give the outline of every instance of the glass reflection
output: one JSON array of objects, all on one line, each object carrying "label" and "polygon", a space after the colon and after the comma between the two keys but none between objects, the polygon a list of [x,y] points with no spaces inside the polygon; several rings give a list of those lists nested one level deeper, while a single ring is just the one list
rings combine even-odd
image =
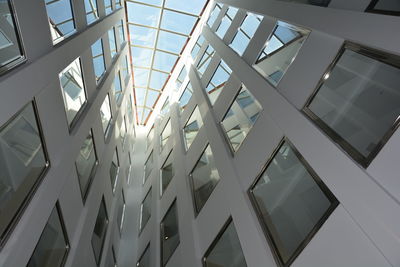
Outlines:
[{"label": "glass reflection", "polygon": [[169,209],[163,219],[161,223],[161,247],[162,265],[165,266],[172,255],[178,246],[180,242],[179,232],[178,225],[178,218],[176,201],[175,200]]},{"label": "glass reflection", "polygon": [[89,25],[90,24],[97,20],[99,18],[97,6],[97,1],[95,0],[85,0],[84,3],[85,7],[87,24]]},{"label": "glass reflection", "polygon": [[98,39],[91,47],[92,57],[96,82],[99,82],[105,72],[105,63],[104,59],[103,46],[102,39]]},{"label": "glass reflection", "polygon": [[73,15],[72,8],[70,0],[45,0],[46,7],[49,23],[52,38],[54,44],[62,40],[76,31],[75,26]]},{"label": "glass reflection", "polygon": [[187,150],[189,149],[197,134],[200,128],[202,127],[203,123],[200,112],[197,106],[196,107],[191,115],[184,128],[184,133],[186,149]]},{"label": "glass reflection", "polygon": [[193,94],[193,89],[191,85],[190,80],[186,87],[179,100],[179,105],[182,111],[184,109],[190,100]]},{"label": "glass reflection", "polygon": [[241,56],[244,52],[254,35],[257,29],[263,18],[262,16],[256,15],[252,13],[248,12],[244,20],[238,30],[238,31],[235,36],[230,45],[230,47],[234,50]]},{"label": "glass reflection", "polygon": [[208,45],[207,48],[202,57],[197,65],[197,69],[200,75],[200,77],[203,75],[208,66],[211,61],[212,58],[215,53],[215,51],[211,45]]},{"label": "glass reflection", "polygon": [[111,58],[114,58],[117,53],[116,37],[115,33],[115,29],[113,26],[108,32],[108,36],[110,48],[110,54]]},{"label": "glass reflection", "polygon": [[101,106],[100,111],[101,118],[103,130],[103,131],[106,136],[109,129],[111,121],[112,115],[111,111],[109,95],[107,95]]},{"label": "glass reflection", "polygon": [[206,88],[206,90],[209,100],[213,106],[216,101],[216,100],[220,94],[225,85],[229,78],[232,72],[228,65],[222,60],[221,61]]}]

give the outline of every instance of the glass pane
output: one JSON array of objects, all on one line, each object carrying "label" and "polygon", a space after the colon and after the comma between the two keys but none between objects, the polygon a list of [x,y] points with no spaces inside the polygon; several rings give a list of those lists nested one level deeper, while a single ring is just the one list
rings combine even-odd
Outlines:
[{"label": "glass pane", "polygon": [[269,38],[264,49],[257,60],[256,64],[254,65],[255,69],[267,79],[272,85],[276,86],[295,58],[302,45],[306,39],[310,31],[279,21],[272,34]]},{"label": "glass pane", "polygon": [[155,100],[156,101],[160,94],[160,92],[151,90],[147,90],[145,105],[150,108],[152,108],[154,104]]},{"label": "glass pane", "polygon": [[99,39],[91,46],[92,57],[93,61],[94,71],[96,79],[96,82],[98,82],[101,78],[105,72],[105,64],[103,50],[103,46],[102,41],[103,40]]},{"label": "glass pane", "polygon": [[355,47],[343,51],[332,70],[324,76],[324,81],[314,97],[308,107],[321,122],[338,136],[338,143],[345,142],[351,146],[352,150],[356,150],[363,159],[373,156],[383,140],[398,120],[400,112],[400,68],[381,60],[382,58],[395,59],[392,55],[383,56],[377,53],[363,50],[358,54],[359,48]]},{"label": "glass pane", "polygon": [[191,16],[176,12],[168,10],[164,10],[160,27],[164,29],[188,35],[190,34],[198,18],[194,16]]},{"label": "glass pane", "polygon": [[237,33],[232,41],[230,45],[230,47],[234,50],[241,56],[244,52],[248,45],[251,39],[254,35],[262,19],[262,16],[258,16],[252,13],[247,13],[246,17],[239,28]]},{"label": "glass pane", "polygon": [[109,15],[112,11],[112,7],[111,0],[104,0],[105,11],[106,15]]},{"label": "glass pane", "polygon": [[129,25],[129,29],[130,35],[131,45],[136,45],[148,47],[153,48],[155,44],[155,42],[157,30],[155,29],[139,26],[133,25]]},{"label": "glass pane", "polygon": [[120,76],[120,72],[118,71],[115,76],[114,80],[114,84],[113,82],[112,87],[114,87],[114,90],[116,102],[119,106],[121,104],[122,96],[123,95],[121,81]]},{"label": "glass pane", "polygon": [[182,11],[188,13],[199,15],[204,7],[207,1],[205,0],[193,0],[189,3],[191,4],[184,4],[180,1],[182,0],[166,0],[165,3],[165,7],[168,8],[177,10]]},{"label": "glass pane", "polygon": [[179,54],[184,46],[188,38],[184,36],[160,30],[159,33],[158,41],[157,45],[157,49],[164,50],[172,53]]},{"label": "glass pane", "polygon": [[169,184],[173,177],[175,173],[175,171],[173,166],[173,162],[172,149],[162,167],[161,172],[161,195],[164,193]]},{"label": "glass pane", "polygon": [[327,7],[329,4],[331,0],[279,0],[277,1],[289,2],[305,4],[314,5],[318,6]]},{"label": "glass pane", "polygon": [[187,151],[190,147],[203,123],[200,112],[197,106],[196,107],[191,115],[184,128],[184,133],[185,139],[186,149]]},{"label": "glass pane", "polygon": [[146,161],[145,166],[145,175],[143,184],[145,183],[151,172],[153,167],[153,152],[152,150]]},{"label": "glass pane", "polygon": [[215,53],[215,51],[211,45],[208,45],[207,48],[199,62],[197,66],[198,71],[200,75],[200,77],[203,75],[209,64],[212,58]]},{"label": "glass pane", "polygon": [[[148,78],[149,78],[150,71],[146,69],[142,69],[136,68],[134,70],[134,83],[136,87],[147,87]],[[145,90],[140,89],[140,90],[143,94]],[[136,94],[137,100],[138,98],[138,94]],[[134,88],[137,90],[138,92],[138,88]]]},{"label": "glass pane", "polygon": [[177,89],[179,89],[183,82],[187,76],[187,72],[185,66],[183,66],[175,82],[176,88]]},{"label": "glass pane", "polygon": [[111,163],[110,170],[109,172],[110,176],[111,184],[113,192],[114,192],[117,185],[117,181],[119,170],[119,164],[118,153],[116,149],[115,150]]},{"label": "glass pane", "polygon": [[119,47],[121,47],[121,46],[125,41],[125,37],[123,24],[123,20],[119,20],[121,21],[116,25],[119,37],[119,41],[120,41]]},{"label": "glass pane", "polygon": [[216,70],[209,83],[206,88],[206,92],[208,93],[209,100],[213,106],[215,102],[224,87],[230,76],[232,71],[231,70],[223,60],[222,59]]},{"label": "glass pane", "polygon": [[171,134],[171,123],[169,119],[168,121],[163,131],[162,130],[161,139],[161,151],[162,151],[168,141],[169,138]]},{"label": "glass pane", "polygon": [[163,1],[164,0],[135,0],[135,1],[143,3],[146,3],[152,5],[161,6]]},{"label": "glass pane", "polygon": [[92,135],[92,131],[90,131],[84,142],[81,147],[80,151],[77,158],[75,162],[76,167],[80,186],[82,195],[83,199],[87,194],[91,180],[93,171],[97,163],[97,158],[95,150],[93,137]]},{"label": "glass pane", "polygon": [[190,82],[189,82],[186,87],[179,100],[179,104],[181,108],[182,111],[186,106],[190,100],[192,96],[193,92],[193,89]]},{"label": "glass pane", "polygon": [[135,47],[132,46],[131,48],[132,62],[134,66],[149,68],[151,67],[151,63],[153,54],[153,50],[151,49]]},{"label": "glass pane", "polygon": [[[123,78],[125,82],[126,83],[127,77],[131,76],[130,75],[130,71],[129,67],[128,56],[126,55],[124,59],[121,63],[121,69],[123,76]],[[126,85],[128,84],[124,84]]]},{"label": "glass pane", "polygon": [[111,110],[110,103],[109,95],[107,95],[101,106],[100,111],[103,129],[105,136],[109,128],[112,116]]},{"label": "glass pane", "polygon": [[260,104],[258,102],[246,88],[247,87],[242,86],[242,87],[221,123],[225,132],[232,149],[236,152],[250,131],[259,115],[262,109]]},{"label": "glass pane", "polygon": [[63,266],[65,260],[68,253],[69,249],[68,239],[66,235],[65,230],[61,221],[60,213],[57,206],[53,208],[53,209],[32,255],[26,267],[34,267],[38,266],[43,267],[59,267]]},{"label": "glass pane", "polygon": [[176,202],[174,202],[167,212],[163,219],[161,223],[161,243],[162,241],[161,247],[162,263],[164,267],[172,255],[176,249],[180,242],[178,226],[177,209]]},{"label": "glass pane", "polygon": [[224,16],[221,21],[219,26],[218,27],[216,32],[217,36],[219,36],[222,40],[223,38],[230,26],[232,21],[226,16]]},{"label": "glass pane", "polygon": [[98,265],[100,262],[101,256],[106,235],[109,222],[105,203],[104,198],[102,198],[95,224],[92,236],[91,241],[92,246],[96,262]]},{"label": "glass pane", "polygon": [[138,267],[151,267],[150,264],[150,245],[149,243],[144,251],[136,265]]},{"label": "glass pane", "polygon": [[247,265],[244,257],[239,239],[233,222],[231,221],[228,226],[224,229],[222,233],[219,233],[219,235],[210,249],[208,253],[205,257],[205,266],[208,267],[247,267]]},{"label": "glass pane", "polygon": [[203,207],[213,191],[220,179],[218,171],[216,167],[214,157],[209,144],[207,146],[194,168],[189,176],[191,180],[192,189],[195,206],[196,212],[199,213]]},{"label": "glass pane", "polygon": [[165,53],[160,51],[156,51],[153,65],[153,68],[158,70],[166,72],[170,72],[175,64],[178,58],[178,56],[167,53]]},{"label": "glass pane", "polygon": [[152,7],[141,4],[130,2],[127,1],[128,19],[129,22],[146,26],[157,27],[160,16],[160,12],[161,10],[160,8]]},{"label": "glass pane", "polygon": [[118,202],[118,209],[117,220],[117,224],[119,227],[120,231],[122,230],[124,221],[125,209],[126,205],[125,204],[125,199],[124,192],[122,189]]},{"label": "glass pane", "polygon": [[221,6],[218,4],[216,4],[208,19],[207,24],[211,27],[212,27],[219,14],[221,10]]},{"label": "glass pane", "polygon": [[87,23],[88,25],[92,23],[98,19],[99,18],[97,6],[97,1],[95,0],[85,0],[84,2],[85,6],[86,16]]},{"label": "glass pane", "polygon": [[148,192],[143,201],[141,205],[140,225],[140,230],[143,230],[149,220],[151,216],[151,203],[152,193],[152,189],[150,188],[149,192]]},{"label": "glass pane", "polygon": [[115,5],[117,9],[122,7],[121,0],[115,0]]},{"label": "glass pane", "polygon": [[59,77],[61,85],[64,101],[65,109],[69,126],[71,125],[75,118],[78,113],[86,102],[86,96],[84,86],[83,76],[81,71],[80,58],[77,58],[59,74]]},{"label": "glass pane", "polygon": [[336,201],[324,184],[311,173],[310,168],[304,161],[300,160],[298,153],[286,140],[280,147],[261,176],[251,190],[251,194],[259,214],[262,218],[262,222],[266,228],[269,236],[272,240],[273,248],[279,256],[282,265],[286,265],[291,260],[299,253],[300,246],[304,246],[303,242],[312,238],[312,231],[316,230],[316,227],[325,221],[336,205]]},{"label": "glass pane", "polygon": [[116,44],[115,31],[114,27],[108,31],[108,36],[109,40],[110,50],[111,58],[115,58],[114,57],[117,53],[117,48]]},{"label": "glass pane", "polygon": [[153,140],[154,136],[154,125],[150,130],[147,136],[146,143],[146,147],[149,148]]},{"label": "glass pane", "polygon": [[[151,73],[151,75],[149,87],[152,89],[159,90],[163,89],[169,75],[165,73],[153,70]],[[154,102],[153,104],[150,106],[153,106]]]},{"label": "glass pane", "polygon": [[200,36],[197,40],[191,52],[191,56],[193,60],[194,61],[195,61],[200,50],[205,40],[203,36]]},{"label": "glass pane", "polygon": [[169,113],[170,107],[169,98],[168,96],[162,107],[160,111],[160,115],[163,116]]},{"label": "glass pane", "polygon": [[123,145],[124,143],[124,141],[126,136],[127,130],[125,116],[124,116],[121,123],[120,132],[120,138]]},{"label": "glass pane", "polygon": [[50,28],[51,33],[54,44],[55,43],[62,40],[66,37],[75,32],[75,26],[74,21],[71,4],[70,0],[45,0],[46,7]]}]

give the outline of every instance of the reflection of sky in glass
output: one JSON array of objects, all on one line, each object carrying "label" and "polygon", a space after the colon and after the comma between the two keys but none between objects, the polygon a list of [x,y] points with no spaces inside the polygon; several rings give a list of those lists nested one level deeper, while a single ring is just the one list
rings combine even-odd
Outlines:
[{"label": "reflection of sky in glass", "polygon": [[160,93],[156,91],[151,90],[147,90],[147,96],[145,105],[150,107],[154,104],[158,97]]},{"label": "reflection of sky in glass", "polygon": [[187,86],[181,96],[179,100],[179,104],[182,109],[187,105],[191,98],[193,93],[193,89],[190,82],[189,82]]},{"label": "reflection of sky in glass", "polygon": [[106,15],[110,14],[112,11],[112,9],[111,0],[104,0],[105,11]]},{"label": "reflection of sky in glass", "polygon": [[262,16],[257,16],[251,13],[248,13],[247,15],[230,45],[239,55],[242,55],[244,52],[251,39],[254,35],[262,19]]},{"label": "reflection of sky in glass", "polygon": [[213,10],[210,15],[209,20],[208,18],[207,24],[211,27],[212,27],[219,14],[220,10],[221,12],[221,6],[220,8],[219,4],[216,4]]},{"label": "reflection of sky in glass", "polygon": [[134,66],[149,67],[151,66],[151,61],[153,53],[153,50],[149,49],[135,47],[131,47],[131,53],[133,64]]},{"label": "reflection of sky in glass", "polygon": [[154,46],[157,30],[140,26],[130,25],[129,26],[130,35],[131,41],[131,45],[137,45],[149,47],[154,47]]},{"label": "reflection of sky in glass", "polygon": [[180,35],[175,34],[168,32],[162,31],[162,29],[159,33],[158,41],[157,45],[157,49],[164,50],[174,53],[178,54],[182,51],[181,50],[185,44],[187,37]]},{"label": "reflection of sky in glass", "polygon": [[114,27],[112,28],[108,31],[108,35],[110,48],[111,58],[113,58],[117,53],[116,43],[115,36],[115,32]]},{"label": "reflection of sky in glass", "polygon": [[180,0],[165,0],[165,6],[168,8],[177,10],[193,14],[200,14],[200,13],[204,7],[205,1],[203,0],[191,0],[190,3],[185,3],[184,1]]},{"label": "reflection of sky in glass", "polygon": [[171,70],[177,59],[177,56],[171,54],[158,51],[156,51],[154,61],[153,68],[159,70],[167,72],[171,71]]},{"label": "reflection of sky in glass", "polygon": [[189,34],[193,28],[194,25],[197,20],[197,17],[187,15],[167,10],[164,10],[163,18],[162,19],[161,24],[161,28],[185,34]]},{"label": "reflection of sky in glass", "polygon": [[127,2],[127,8],[129,9],[128,14],[128,21],[132,23],[135,23],[147,26],[157,27],[161,9],[130,2]]},{"label": "reflection of sky in glass", "polygon": [[96,78],[97,82],[98,81],[105,71],[104,57],[103,52],[102,41],[103,40],[99,39],[91,46],[92,55],[93,59],[94,70]]},{"label": "reflection of sky in glass", "polygon": [[[60,1],[45,0],[47,13],[49,18],[50,23],[60,32],[58,34],[62,36],[67,35],[74,31],[75,27],[73,19],[73,15],[70,0],[58,0]],[[54,41],[55,40],[59,39],[53,37]]]},{"label": "reflection of sky in glass", "polygon": [[149,79],[150,70],[146,69],[145,69],[136,68],[134,73],[135,85],[136,86],[143,87],[147,87],[148,77]]},{"label": "reflection of sky in glass", "polygon": [[98,15],[97,4],[96,0],[86,0],[84,1],[86,13],[87,24],[91,24],[92,23],[96,20],[98,19]]},{"label": "reflection of sky in glass", "polygon": [[168,77],[168,74],[157,71],[152,71],[150,81],[149,87],[153,89],[161,90],[165,83]]}]

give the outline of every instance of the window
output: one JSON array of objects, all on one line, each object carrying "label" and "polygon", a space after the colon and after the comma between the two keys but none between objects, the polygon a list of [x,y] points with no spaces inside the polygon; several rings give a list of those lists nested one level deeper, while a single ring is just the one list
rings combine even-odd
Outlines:
[{"label": "window", "polygon": [[193,60],[194,61],[195,61],[200,50],[205,40],[203,36],[201,36],[203,35],[199,36],[193,48],[192,47],[191,56]]},{"label": "window", "polygon": [[172,129],[171,128],[171,123],[169,119],[166,125],[161,134],[161,140],[160,145],[161,151],[162,151],[167,143],[169,138],[171,134]]},{"label": "window", "polygon": [[132,163],[131,159],[131,155],[129,151],[128,154],[128,165],[126,169],[126,175],[127,183],[128,187],[130,185],[130,181],[131,167]]},{"label": "window", "polygon": [[203,260],[205,267],[247,267],[247,266],[240,243],[232,218],[229,218],[228,222],[224,226],[215,239],[212,243],[210,247],[205,254]]},{"label": "window", "polygon": [[124,43],[125,43],[125,39],[124,28],[123,20],[119,20],[121,21],[116,25],[118,31],[119,37],[119,47],[121,48]]},{"label": "window", "polygon": [[171,150],[166,159],[161,169],[161,180],[160,195],[162,196],[169,184],[175,174],[175,171],[173,165],[173,160],[172,151],[174,150]]},{"label": "window", "polygon": [[190,117],[183,129],[184,133],[186,149],[187,150],[189,149],[197,134],[200,128],[202,127],[203,123],[200,112],[197,106],[196,107]]},{"label": "window", "polygon": [[311,31],[279,21],[268,39],[266,45],[255,63],[254,68],[268,80],[273,86],[277,85],[284,74],[294,60],[297,54],[310,32]]},{"label": "window", "polygon": [[231,48],[235,51],[241,56],[242,56],[250,41],[253,37],[257,29],[263,18],[262,16],[256,15],[252,13],[248,12],[244,20],[238,30],[230,45]]},{"label": "window", "polygon": [[169,98],[168,96],[164,103],[160,111],[160,115],[163,116],[165,116],[168,112],[169,114],[170,108]]},{"label": "window", "polygon": [[161,250],[162,266],[165,266],[172,255],[178,246],[180,242],[178,227],[178,219],[176,199],[171,206],[162,220],[160,225],[161,227]]},{"label": "window", "polygon": [[117,148],[116,148],[114,152],[113,157],[111,162],[110,171],[110,175],[111,185],[113,193],[114,193],[117,186],[118,177],[119,171],[119,160]]},{"label": "window", "polygon": [[124,147],[125,139],[127,131],[126,122],[125,116],[123,116],[122,119],[120,130],[120,137],[123,148]]},{"label": "window", "polygon": [[85,0],[84,3],[85,4],[86,16],[87,23],[88,25],[92,23],[98,19],[99,17],[97,6],[97,1],[95,0]]},{"label": "window", "polygon": [[26,267],[33,267],[37,266],[46,267],[59,267],[64,266],[69,250],[69,243],[67,234],[66,230],[64,226],[63,218],[61,212],[58,201],[56,205],[53,209],[41,235],[39,240],[31,257]]},{"label": "window", "polygon": [[3,3],[1,8],[1,12],[4,18],[0,23],[0,72],[6,71],[11,68],[23,62],[25,59],[22,43],[20,38],[19,29],[14,16],[14,12],[12,8],[11,0],[8,0]]},{"label": "window", "polygon": [[189,176],[190,182],[192,189],[192,193],[194,201],[194,205],[196,214],[198,214],[201,210],[210,196],[220,179],[218,171],[216,167],[214,157],[210,145],[207,146],[203,153],[191,172]]},{"label": "window", "polygon": [[229,7],[226,12],[217,28],[216,33],[221,39],[223,39],[233,20],[237,13],[238,9],[233,7]]},{"label": "window", "polygon": [[229,142],[231,149],[236,152],[250,131],[259,115],[262,110],[261,106],[258,102],[247,89],[244,85],[243,85],[238,94],[231,105],[226,114],[222,120],[221,124]]},{"label": "window", "polygon": [[185,66],[183,66],[179,74],[179,75],[176,80],[175,84],[176,86],[174,87],[178,90],[181,86],[187,76],[187,72]]},{"label": "window", "polygon": [[71,128],[75,122],[78,114],[80,114],[87,102],[86,95],[81,67],[80,58],[77,58],[59,74],[59,78],[61,85],[63,96],[66,114],[69,127]]},{"label": "window", "polygon": [[115,33],[115,29],[113,26],[108,32],[108,36],[110,48],[111,58],[114,58],[117,53],[116,37]]},{"label": "window", "polygon": [[149,148],[153,141],[154,135],[154,125],[153,125],[148,134],[147,137],[146,141],[147,145],[147,149]]},{"label": "window", "polygon": [[70,0],[43,0],[45,1],[48,18],[49,22],[50,30],[53,42],[54,43],[61,41],[72,34],[76,31],[75,26],[73,15],[72,8]]},{"label": "window", "polygon": [[97,84],[103,76],[105,72],[105,65],[103,47],[102,39],[98,39],[91,47],[92,57],[95,75],[96,79]]},{"label": "window", "polygon": [[44,174],[49,165],[42,134],[37,117],[36,105],[32,102],[27,105],[2,126],[0,128],[0,169],[1,173],[0,178],[0,196],[1,200],[0,209],[0,214],[3,214],[0,218],[0,243],[3,243],[12,229],[19,215],[23,210],[34,191]]},{"label": "window", "polygon": [[250,197],[273,250],[277,256],[276,259],[280,266],[289,266],[307,244],[337,206],[338,202],[334,196],[305,161],[299,153],[287,140],[283,140],[263,171],[249,191]]},{"label": "window", "polygon": [[109,222],[105,203],[104,196],[103,195],[100,205],[93,232],[92,234],[91,241],[92,247],[97,265],[99,265],[103,249]]},{"label": "window", "polygon": [[211,27],[212,27],[218,16],[221,10],[221,8],[220,4],[216,4],[208,19],[207,24]]},{"label": "window", "polygon": [[189,102],[193,94],[193,89],[191,84],[190,81],[189,81],[179,100],[179,105],[182,111],[184,110],[186,106]]},{"label": "window", "polygon": [[232,72],[228,65],[222,60],[221,61],[213,75],[205,90],[206,90],[209,99],[212,105],[213,105],[220,94],[225,85],[229,78]]},{"label": "window", "polygon": [[400,16],[400,2],[395,0],[372,0],[367,8],[367,12],[377,13],[389,15],[393,15]]},{"label": "window", "polygon": [[103,131],[105,136],[106,136],[110,127],[112,115],[109,96],[108,93],[104,100],[100,109],[100,113],[101,117]]},{"label": "window", "polygon": [[126,83],[126,81],[130,75],[130,72],[128,60],[128,56],[126,55],[124,60],[123,60],[121,64],[122,64],[121,68],[123,77],[123,79]]},{"label": "window", "polygon": [[91,182],[92,182],[96,168],[98,164],[98,161],[93,138],[92,130],[91,129],[84,142],[81,147],[77,158],[75,164],[79,181],[82,197],[83,200],[85,200],[87,196]]},{"label": "window", "polygon": [[129,95],[129,101],[125,102],[127,103],[127,107],[126,111],[127,109],[128,118],[130,123],[133,123],[133,106],[132,95]]},{"label": "window", "polygon": [[144,185],[147,180],[153,168],[153,151],[151,151],[151,152],[147,159],[145,163],[145,174],[143,183]]},{"label": "window", "polygon": [[141,205],[140,212],[140,231],[142,231],[146,225],[149,220],[151,216],[151,203],[152,193],[152,189],[150,188]]},{"label": "window", "polygon": [[113,9],[112,10],[112,5],[111,0],[104,0],[105,12],[106,16],[107,15],[111,14]]},{"label": "window", "polygon": [[112,245],[109,246],[109,247],[107,256],[106,261],[105,267],[118,267],[117,262],[115,254],[114,246]]},{"label": "window", "polygon": [[150,244],[148,244],[145,249],[141,256],[140,256],[139,260],[136,265],[138,267],[150,267]]},{"label": "window", "polygon": [[199,62],[197,66],[197,69],[200,75],[200,79],[201,78],[208,66],[211,61],[211,59],[215,53],[215,51],[211,45],[208,45],[207,48]]},{"label": "window", "polygon": [[122,98],[123,94],[121,81],[120,76],[120,71],[118,71],[115,76],[114,81],[113,85],[112,83],[113,90],[114,88],[115,99],[118,106],[121,104],[122,100]]},{"label": "window", "polygon": [[316,123],[325,132],[357,161],[366,168],[398,126],[400,110],[400,71],[399,56],[389,54],[350,43],[346,43],[335,60],[332,67],[323,77],[318,88],[306,105],[305,111]]},{"label": "window", "polygon": [[121,195],[119,199],[118,206],[117,223],[119,227],[120,233],[122,233],[123,223],[124,223],[125,211],[126,206],[125,197],[123,189],[121,191]]},{"label": "window", "polygon": [[314,5],[318,6],[327,7],[329,4],[331,0],[277,0],[280,1],[285,2],[289,2],[305,4]]},{"label": "window", "polygon": [[115,0],[115,5],[117,10],[118,9],[122,7],[121,0]]}]

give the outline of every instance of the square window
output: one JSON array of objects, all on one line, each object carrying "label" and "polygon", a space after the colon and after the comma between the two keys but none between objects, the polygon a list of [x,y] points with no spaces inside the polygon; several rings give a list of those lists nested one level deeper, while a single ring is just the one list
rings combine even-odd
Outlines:
[{"label": "square window", "polygon": [[152,189],[150,188],[143,201],[141,205],[140,212],[140,232],[143,230],[149,220],[151,216],[151,205],[152,193]]},{"label": "square window", "polygon": [[200,128],[202,127],[203,123],[200,112],[197,106],[196,107],[185,125],[183,129],[185,140],[186,150],[188,150],[193,142]]},{"label": "square window", "polygon": [[198,214],[201,210],[209,198],[218,183],[220,179],[219,173],[216,167],[214,157],[209,143],[206,148],[203,152],[200,158],[194,167],[189,176],[192,191],[192,195],[194,200],[195,213]]},{"label": "square window", "polygon": [[211,60],[215,53],[215,51],[211,45],[208,45],[207,48],[199,62],[197,66],[197,69],[200,75],[200,79],[201,78],[208,66],[211,61]]},{"label": "square window", "polygon": [[138,267],[150,267],[150,244],[148,244],[145,249],[141,256],[140,257],[136,265]]},{"label": "square window", "polygon": [[228,141],[233,152],[236,152],[252,128],[262,109],[261,105],[259,103],[247,89],[243,84],[242,87],[221,122],[222,127],[226,135]]},{"label": "square window", "polygon": [[262,173],[256,180],[249,192],[252,203],[258,214],[260,222],[270,243],[279,266],[289,266],[300,253],[337,206],[338,202],[334,196],[315,173],[295,148],[285,139],[281,143],[276,151],[268,162]]},{"label": "square window", "polygon": [[110,99],[108,93],[104,100],[100,109],[100,113],[101,117],[103,131],[105,136],[106,136],[110,127],[112,116],[111,108],[110,103]]},{"label": "square window", "polygon": [[213,75],[211,79],[206,88],[207,95],[212,105],[215,103],[222,90],[230,77],[232,71],[226,63],[222,60],[221,61]]},{"label": "square window", "polygon": [[118,203],[118,209],[117,220],[117,224],[119,227],[120,233],[122,233],[123,225],[125,216],[125,212],[126,206],[124,190],[122,189],[120,197]]},{"label": "square window", "polygon": [[257,29],[263,18],[264,17],[248,12],[244,20],[238,30],[230,45],[229,46],[241,56],[242,56],[244,52],[254,35]]},{"label": "square window", "polygon": [[105,12],[106,16],[107,15],[111,14],[113,10],[111,0],[104,0]]},{"label": "square window", "polygon": [[205,267],[247,267],[239,239],[233,222],[231,217],[219,233],[205,254],[203,260]]},{"label": "square window", "polygon": [[110,171],[110,175],[111,185],[113,193],[114,193],[117,186],[119,170],[119,160],[117,148],[116,148],[114,152],[113,157],[111,162]]},{"label": "square window", "polygon": [[171,134],[172,129],[171,128],[171,123],[169,119],[165,127],[162,132],[160,138],[161,136],[161,147],[160,145],[161,150],[161,152],[164,148]]},{"label": "square window", "polygon": [[87,23],[88,25],[96,21],[99,17],[97,5],[97,1],[95,0],[85,0],[84,2],[85,6],[86,16]]},{"label": "square window", "polygon": [[92,235],[91,240],[92,247],[97,265],[99,265],[103,249],[109,222],[107,211],[105,203],[104,197],[103,195],[100,205],[94,228]]},{"label": "square window", "polygon": [[101,79],[103,76],[105,72],[105,66],[104,55],[102,39],[98,39],[91,47],[92,57],[96,82],[98,83]]},{"label": "square window", "polygon": [[191,84],[190,81],[189,81],[179,100],[179,105],[182,111],[184,110],[186,106],[189,102],[193,94],[193,89]]},{"label": "square window", "polygon": [[162,196],[169,184],[175,174],[175,171],[173,165],[173,160],[172,151],[174,150],[171,150],[166,159],[161,169],[161,171],[160,194]]},{"label": "square window", "polygon": [[115,28],[113,27],[108,31],[108,35],[110,50],[110,55],[112,59],[116,56],[117,52],[116,37],[115,32]]},{"label": "square window", "polygon": [[72,128],[73,125],[78,117],[77,115],[81,113],[87,101],[84,83],[83,76],[81,69],[81,65],[80,58],[77,58],[59,74],[59,78],[61,86],[66,114],[69,127]]},{"label": "square window", "polygon": [[53,209],[43,231],[32,255],[26,267],[33,267],[37,266],[46,267],[59,267],[63,266],[67,258],[69,250],[69,243],[67,233],[64,224],[63,219],[60,208],[58,202]]},{"label": "square window", "polygon": [[162,266],[165,266],[172,255],[174,253],[180,242],[179,232],[178,225],[178,219],[176,199],[166,213],[160,224],[161,228],[161,250]]},{"label": "square window", "polygon": [[145,184],[153,168],[153,152],[152,150],[148,157],[145,163],[145,172],[143,184]]},{"label": "square window", "polygon": [[53,42],[56,43],[61,41],[75,32],[76,32],[73,14],[72,10],[71,1],[69,0],[55,0],[57,1],[49,0],[43,0],[45,1],[48,18],[49,22],[50,30]]},{"label": "square window", "polygon": [[268,39],[264,48],[253,67],[270,82],[273,86],[277,86],[282,77],[296,57],[300,49],[311,31],[279,21]]},{"label": "square window", "polygon": [[339,53],[332,66],[321,80],[318,88],[306,105],[304,110],[316,123],[326,133],[351,156],[363,166],[367,167],[396,129],[399,121],[400,107],[399,85],[400,81],[400,57],[350,43],[346,43]]}]

